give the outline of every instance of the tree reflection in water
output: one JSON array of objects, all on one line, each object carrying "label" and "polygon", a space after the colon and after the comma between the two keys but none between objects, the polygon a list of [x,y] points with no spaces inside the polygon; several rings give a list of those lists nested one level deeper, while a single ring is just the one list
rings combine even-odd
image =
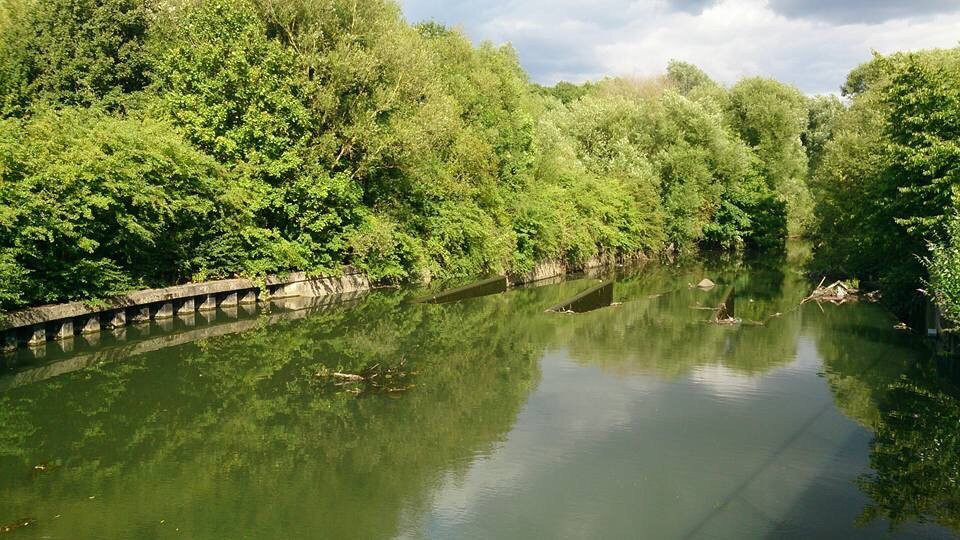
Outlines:
[{"label": "tree reflection in water", "polygon": [[[410,292],[377,292],[356,305],[246,332],[178,346],[64,375],[0,393],[0,471],[4,519],[37,516],[36,531],[62,536],[158,536],[170,522],[192,537],[305,537],[320,531],[331,537],[394,537],[431,506],[437,484],[466,475],[475,459],[490,454],[507,436],[540,376],[539,360],[548,350],[564,350],[574,362],[612,372],[674,380],[714,369],[726,376],[754,379],[790,365],[802,338],[815,342],[837,408],[876,434],[869,453],[873,472],[860,478],[860,487],[872,500],[860,520],[887,519],[894,525],[927,519],[960,530],[957,483],[960,473],[960,411],[955,373],[944,373],[944,362],[927,361],[915,338],[890,331],[893,323],[877,306],[797,307],[811,286],[791,260],[748,265],[734,258],[669,266],[652,265],[624,275],[615,288],[616,306],[580,315],[546,314],[542,310],[591,286],[580,280],[441,306],[409,304]],[[348,394],[316,372],[358,373],[375,368],[386,375],[402,363],[414,387],[402,393]],[[710,311],[728,290],[736,290],[736,317],[766,323],[733,327],[706,323]],[[708,292],[691,286],[707,276],[719,285]]]},{"label": "tree reflection in water", "polygon": [[879,412],[875,438],[871,445],[870,462],[873,472],[861,478],[861,488],[873,499],[861,518],[866,521],[882,516],[890,520],[893,526],[909,522],[930,520],[960,532],[960,402],[955,384],[938,369],[935,359],[917,365],[886,388],[878,406]]},{"label": "tree reflection in water", "polygon": [[864,524],[879,518],[886,518],[894,528],[906,523],[931,521],[960,532],[960,405],[956,359],[933,356],[929,349],[917,346],[917,337],[889,331],[894,321],[875,306],[862,306],[858,309],[828,309],[817,326],[818,347],[823,357],[828,380],[839,408],[873,432],[869,460],[872,471],[859,479],[859,486],[871,500],[859,519]]}]

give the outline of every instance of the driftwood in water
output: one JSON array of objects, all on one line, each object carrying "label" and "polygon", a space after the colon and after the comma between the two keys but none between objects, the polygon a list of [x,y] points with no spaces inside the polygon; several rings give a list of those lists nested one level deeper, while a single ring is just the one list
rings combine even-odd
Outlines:
[{"label": "driftwood in water", "polygon": [[16,520],[5,525],[0,526],[0,533],[4,534],[13,532],[21,528],[28,527],[36,523],[36,519],[29,517]]},{"label": "driftwood in water", "polygon": [[[824,286],[825,278],[823,278],[813,292],[800,303],[802,305],[811,300],[818,302],[828,302],[839,305],[849,302],[854,302],[858,301],[860,294],[859,290],[850,286],[842,281],[837,281],[828,286]],[[870,300],[872,297],[872,293],[865,296]]]},{"label": "driftwood in water", "polygon": [[508,282],[506,276],[497,276],[464,286],[439,292],[439,293],[413,301],[419,303],[439,304],[458,301],[460,300],[502,293],[506,291],[508,287]]},{"label": "driftwood in water", "polygon": [[329,370],[324,369],[314,374],[315,379],[332,384],[335,388],[354,395],[374,393],[381,393],[394,394],[414,388],[412,381],[417,372],[406,369],[406,359],[401,359],[397,364],[391,367],[385,367],[378,363],[368,367],[357,373],[330,372]]},{"label": "driftwood in water", "polygon": [[725,293],[721,301],[713,313],[710,322],[721,324],[735,324],[741,321],[735,317],[735,289],[732,285]]},{"label": "driftwood in water", "polygon": [[613,280],[609,280],[598,285],[583,292],[571,299],[549,308],[547,311],[568,313],[582,313],[591,311],[605,307],[611,306],[613,302]]}]

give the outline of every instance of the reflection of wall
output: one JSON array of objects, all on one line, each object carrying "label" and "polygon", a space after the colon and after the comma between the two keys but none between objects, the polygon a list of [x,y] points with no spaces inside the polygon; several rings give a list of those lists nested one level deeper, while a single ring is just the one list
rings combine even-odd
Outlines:
[{"label": "reflection of wall", "polygon": [[[335,537],[393,537],[402,508],[427,504],[434,475],[462,468],[475,453],[486,452],[509,430],[517,411],[537,379],[537,354],[519,326],[503,319],[504,301],[468,302],[446,306],[409,306],[400,294],[376,294],[362,301],[356,308],[323,312],[309,318],[146,353],[122,363],[108,364],[6,392],[0,398],[0,477],[15,479],[0,488],[0,497],[17,505],[4,511],[40,517],[61,514],[64,520],[37,524],[62,537],[80,526],[92,536],[119,537],[136,530],[147,537],[162,533],[161,519],[192,537],[309,537],[320,531]],[[352,372],[375,363],[396,364],[403,358],[414,371],[416,387],[398,398],[382,395],[352,397],[312,377],[321,367]],[[61,466],[37,483],[28,471],[33,464],[47,459]],[[531,306],[519,305],[511,298],[518,317],[541,306],[535,297]]]},{"label": "reflection of wall", "polygon": [[[222,308],[216,312],[194,313],[138,327],[131,332],[111,332],[112,344],[99,347],[99,336],[87,350],[71,350],[51,351],[50,358],[39,366],[21,370],[0,378],[0,391],[32,383],[106,362],[112,362],[158,350],[197,341],[246,331],[281,321],[298,319],[332,307],[350,305],[364,295],[364,291],[318,297],[300,297],[271,299],[267,316],[259,317],[258,306],[250,305]],[[37,355],[38,347],[14,353],[31,359]]]}]

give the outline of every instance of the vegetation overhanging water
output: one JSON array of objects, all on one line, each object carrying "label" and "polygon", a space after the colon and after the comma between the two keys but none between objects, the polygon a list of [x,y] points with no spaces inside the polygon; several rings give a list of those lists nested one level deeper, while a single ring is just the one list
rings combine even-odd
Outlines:
[{"label": "vegetation overhanging water", "polygon": [[[725,259],[668,266],[651,264],[619,275],[613,306],[583,314],[547,313],[543,309],[598,283],[587,277],[441,305],[410,303],[422,290],[374,291],[351,305],[322,310],[307,317],[106,362],[1,392],[0,403],[0,521],[30,523],[16,530],[17,536],[107,538],[181,535],[194,538],[251,537],[554,537],[558,535],[683,537],[792,535],[872,537],[892,527],[894,537],[948,537],[958,526],[953,479],[960,450],[956,437],[960,372],[934,358],[919,338],[893,330],[894,319],[875,304],[798,305],[810,288],[794,261],[745,262]],[[709,324],[707,310],[734,289],[738,318],[768,322],[762,326]],[[371,369],[398,382],[380,386],[332,377],[331,373],[371,373]],[[692,286],[707,275],[718,283],[712,291]]]},{"label": "vegetation overhanging water", "polygon": [[[172,334],[159,325],[128,329],[131,340],[84,347],[18,363],[0,378],[0,532],[42,536],[341,537],[636,536],[639,530],[653,537],[844,536],[948,537],[958,529],[958,374],[953,364],[936,357],[877,305],[798,305],[809,287],[801,271],[878,289],[898,317],[933,305],[948,319],[960,322],[960,48],[879,55],[851,71],[838,96],[807,96],[778,81],[753,76],[726,87],[689,62],[671,61],[662,76],[540,86],[529,80],[511,46],[474,45],[459,31],[431,22],[408,24],[393,0],[0,0],[0,312],[51,302],[98,299],[140,287],[356,265],[377,281],[392,283],[527,271],[543,260],[579,264],[596,256],[782,249],[789,234],[813,240],[814,259],[743,264],[735,258],[675,267],[648,266],[617,281],[613,306],[577,315],[542,311],[595,283],[569,281],[438,306],[411,304],[413,290],[378,291],[340,308],[249,318]],[[690,287],[705,276],[717,280],[713,290]]]}]

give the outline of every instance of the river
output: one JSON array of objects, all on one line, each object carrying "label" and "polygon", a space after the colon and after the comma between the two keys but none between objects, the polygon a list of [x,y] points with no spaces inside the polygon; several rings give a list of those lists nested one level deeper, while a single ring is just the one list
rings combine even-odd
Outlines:
[{"label": "river", "polygon": [[[378,290],[338,305],[250,314],[235,313],[138,329],[45,353],[43,358],[8,358],[0,379],[0,523],[16,538],[853,538],[951,538],[960,528],[960,372],[949,359],[937,358],[924,340],[894,329],[895,320],[876,304],[799,305],[812,284],[800,273],[802,253],[750,263],[730,258],[647,265],[617,272],[613,306],[582,314],[547,313],[544,309],[599,283],[587,276],[441,305],[411,303],[424,289]],[[710,308],[732,293],[739,325],[710,324]],[[706,276],[718,283],[708,292],[692,286]]]}]

